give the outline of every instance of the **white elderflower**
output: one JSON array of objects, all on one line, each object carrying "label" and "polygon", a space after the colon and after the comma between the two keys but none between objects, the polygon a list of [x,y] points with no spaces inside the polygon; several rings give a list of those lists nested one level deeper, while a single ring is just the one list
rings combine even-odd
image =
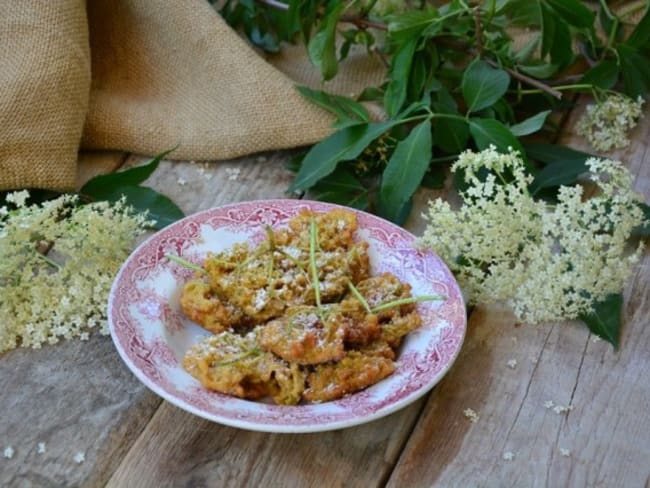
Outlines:
[{"label": "white elderflower", "polygon": [[78,452],[74,455],[73,459],[76,463],[80,464],[84,462],[85,460],[85,453],[83,452]]},{"label": "white elderflower", "polygon": [[560,414],[568,412],[573,410],[574,407],[571,405],[566,406],[560,405],[554,405],[553,410],[556,414]]},{"label": "white elderflower", "polygon": [[502,456],[503,460],[510,461],[514,459],[514,453],[511,451],[505,451]]},{"label": "white elderflower", "polygon": [[635,127],[642,114],[642,107],[644,100],[640,96],[635,100],[621,94],[611,94],[598,103],[588,105],[584,113],[577,124],[577,133],[585,137],[594,148],[600,151],[606,151],[616,148],[625,148],[630,142],[627,136],[628,132]]},{"label": "white elderflower", "polygon": [[9,459],[13,458],[15,452],[12,446],[7,446],[4,450],[3,454],[4,458]]},{"label": "white elderflower", "polygon": [[0,352],[19,346],[37,348],[46,343],[53,344],[63,338],[86,337],[89,328],[101,327],[101,332],[107,333],[105,312],[108,295],[115,274],[130,251],[134,237],[142,233],[147,222],[145,216],[136,214],[122,202],[111,204],[103,202],[79,206],[76,196],[65,195],[40,205],[20,206],[22,199],[13,198],[17,208],[0,220],[0,345]]},{"label": "white elderflower", "polygon": [[241,172],[241,168],[226,168],[225,171],[229,180],[233,180],[233,181],[238,179]]},{"label": "white elderflower", "polygon": [[46,444],[43,442],[39,442],[37,446],[37,453],[42,454],[44,454],[46,451]]},{"label": "white elderflower", "polygon": [[480,418],[476,411],[470,408],[467,408],[463,411],[463,415],[471,421],[472,423],[476,423],[479,419]]},{"label": "white elderflower", "polygon": [[26,190],[19,191],[10,193],[5,197],[7,202],[15,204],[16,207],[22,207],[25,205],[26,201],[29,197],[29,192]]},{"label": "white elderflower", "polygon": [[445,260],[468,295],[470,303],[477,304],[501,301],[510,306],[519,320],[532,323],[576,318],[593,310],[593,304],[621,290],[641,252],[641,247],[626,255],[626,244],[634,228],[645,220],[638,204],[639,198],[631,189],[631,174],[618,162],[593,158],[587,161],[591,179],[600,189],[600,194],[584,200],[582,186],[560,187],[557,205],[551,206],[543,200],[535,200],[527,190],[532,178],[526,173],[523,161],[514,152],[500,154],[492,147],[479,153],[465,151],[451,169],[462,170],[469,187],[462,193],[463,205],[454,211],[447,202],[439,199],[430,202],[428,213],[424,216],[429,222],[418,244],[431,248]]}]

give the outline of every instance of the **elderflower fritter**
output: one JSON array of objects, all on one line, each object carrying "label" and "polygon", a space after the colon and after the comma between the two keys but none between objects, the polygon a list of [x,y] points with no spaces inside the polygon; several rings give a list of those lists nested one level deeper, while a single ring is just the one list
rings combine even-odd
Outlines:
[{"label": "elderflower fritter", "polygon": [[56,343],[62,338],[85,337],[89,328],[99,328],[104,335],[108,332],[105,311],[109,291],[115,274],[130,251],[133,240],[150,224],[142,214],[137,214],[122,201],[112,204],[102,202],[79,206],[76,195],[64,195],[40,205],[25,206],[26,194],[12,194],[6,199],[17,206],[0,219],[0,338],[0,352],[19,346],[37,348],[46,343]]},{"label": "elderflower fritter", "polygon": [[578,122],[577,127],[577,133],[585,137],[596,150],[605,151],[612,149],[618,149],[626,147],[630,142],[627,136],[628,132],[636,126],[638,120],[642,115],[642,107],[645,100],[640,96],[635,100],[620,94],[613,94],[596,104],[590,104]]},{"label": "elderflower fritter", "polygon": [[[600,193],[589,199],[583,199],[583,187],[560,187],[557,205],[551,206],[543,201],[534,199],[527,190],[530,178],[525,172],[523,161],[514,153],[500,154],[492,147],[479,153],[465,151],[451,169],[455,171],[462,170],[469,187],[462,193],[463,205],[454,211],[448,203],[438,199],[430,202],[428,214],[424,216],[429,222],[418,244],[435,250],[446,261],[469,296],[470,303],[488,303],[500,301],[509,305],[520,320],[532,323],[574,318],[591,311],[595,302],[621,290],[641,252],[640,246],[631,254],[625,254],[626,244],[634,228],[644,221],[643,213],[638,205],[639,196],[631,190],[632,177],[620,162],[592,158],[587,161],[591,179],[600,189]],[[482,178],[476,176],[481,169],[488,174]]]}]

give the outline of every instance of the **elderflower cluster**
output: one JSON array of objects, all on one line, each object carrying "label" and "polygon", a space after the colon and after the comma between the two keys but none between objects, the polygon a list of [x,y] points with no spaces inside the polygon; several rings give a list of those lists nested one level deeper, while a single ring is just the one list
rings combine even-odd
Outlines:
[{"label": "elderflower cluster", "polygon": [[599,194],[585,200],[582,186],[560,187],[556,205],[532,198],[527,189],[532,178],[525,172],[524,163],[516,153],[500,154],[492,147],[479,153],[465,151],[451,169],[462,170],[469,187],[462,193],[463,205],[454,211],[447,202],[439,199],[430,202],[427,216],[428,225],[419,241],[420,245],[431,248],[446,261],[469,296],[470,303],[504,302],[511,307],[520,320],[532,323],[574,318],[593,310],[593,303],[621,290],[641,252],[641,247],[626,255],[626,244],[634,228],[643,222],[644,216],[637,203],[639,197],[631,189],[632,177],[620,162],[592,158],[587,161],[591,181],[599,187]]},{"label": "elderflower cluster", "polygon": [[102,333],[108,333],[105,311],[109,292],[114,277],[121,264],[130,252],[133,241],[150,223],[143,214],[137,214],[122,201],[112,204],[101,202],[80,206],[75,195],[64,195],[40,205],[26,205],[27,191],[11,193],[5,199],[16,208],[0,207],[0,352],[19,346],[38,348],[45,343],[56,343],[62,338],[88,338],[89,329],[99,328]]},{"label": "elderflower cluster", "polygon": [[642,114],[643,98],[639,96],[636,101],[621,94],[614,94],[608,96],[599,103],[587,105],[585,112],[577,124],[577,133],[585,137],[596,150],[607,151],[614,148],[618,149],[626,147],[630,142],[627,136],[628,132],[635,127]]}]

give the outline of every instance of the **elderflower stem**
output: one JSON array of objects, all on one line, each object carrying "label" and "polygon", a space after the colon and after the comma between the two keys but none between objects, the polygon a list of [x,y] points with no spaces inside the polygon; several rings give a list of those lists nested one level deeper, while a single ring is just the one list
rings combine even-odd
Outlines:
[{"label": "elderflower stem", "polygon": [[319,285],[318,274],[316,263],[315,255],[317,244],[317,228],[315,219],[312,218],[310,224],[310,250],[309,254],[311,274],[312,278],[312,284],[314,289],[316,304],[318,309],[321,309],[321,302]]},{"label": "elderflower stem", "polygon": [[165,256],[166,257],[171,260],[188,268],[199,272],[203,273],[206,271],[201,267],[196,265],[176,255],[174,255],[166,253]]},{"label": "elderflower stem", "polygon": [[[575,90],[588,90],[593,91],[595,87],[591,84],[571,84],[569,85],[565,85],[553,86],[552,89],[560,92],[562,91]],[[545,92],[541,89],[524,89],[516,91],[520,94],[533,94]]]},{"label": "elderflower stem", "polygon": [[429,301],[434,301],[445,300],[446,298],[442,296],[438,295],[422,295],[424,296],[419,296],[400,299],[381,304],[371,309],[372,313],[375,313],[387,309],[403,305],[422,302]]},{"label": "elderflower stem", "polygon": [[365,298],[358,290],[353,284],[351,281],[348,281],[348,287],[353,294],[359,301],[364,307],[365,309],[369,314],[373,312],[369,305]]},{"label": "elderflower stem", "polygon": [[36,250],[36,255],[42,260],[49,265],[59,270],[63,267],[58,263],[52,260],[43,254],[37,251]]}]

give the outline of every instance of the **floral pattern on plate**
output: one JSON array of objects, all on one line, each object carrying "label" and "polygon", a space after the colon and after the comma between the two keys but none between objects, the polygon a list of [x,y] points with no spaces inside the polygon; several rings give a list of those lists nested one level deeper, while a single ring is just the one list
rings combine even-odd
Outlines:
[{"label": "floral pattern on plate", "polygon": [[112,287],[108,307],[109,324],[113,341],[124,362],[146,386],[174,405],[207,419],[227,425],[253,430],[272,432],[316,432],[358,425],[387,415],[409,404],[426,393],[441,379],[458,355],[465,334],[466,312],[461,292],[452,274],[438,256],[431,252],[415,248],[413,235],[393,224],[370,214],[351,209],[358,217],[357,238],[368,241],[372,275],[388,271],[410,284],[414,295],[437,294],[447,297],[444,301],[419,303],[417,307],[424,324],[408,335],[399,352],[396,371],[389,377],[366,389],[335,401],[295,406],[283,406],[239,399],[205,389],[182,368],[182,359],[187,349],[209,333],[185,317],[180,310],[179,298],[183,283],[192,275],[191,271],[166,258],[165,253],[176,254],[201,266],[207,253],[225,250],[237,242],[259,242],[265,238],[264,226],[281,227],[304,208],[323,213],[339,206],[330,204],[300,200],[265,200],[232,204],[200,212],[176,222],[153,235],[135,250],[121,268]]}]

